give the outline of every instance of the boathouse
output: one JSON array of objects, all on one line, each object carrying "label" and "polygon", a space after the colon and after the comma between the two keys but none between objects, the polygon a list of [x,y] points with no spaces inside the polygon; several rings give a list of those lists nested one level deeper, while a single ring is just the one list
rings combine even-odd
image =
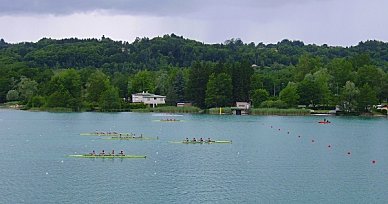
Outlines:
[{"label": "boathouse", "polygon": [[232,113],[235,115],[248,115],[249,113],[250,107],[251,109],[251,104],[248,102],[236,102],[236,107],[231,107]]},{"label": "boathouse", "polygon": [[138,93],[132,94],[132,103],[143,103],[150,106],[154,107],[160,104],[165,104],[166,98],[166,96],[156,95],[151,93],[145,92],[143,91],[142,93]]}]

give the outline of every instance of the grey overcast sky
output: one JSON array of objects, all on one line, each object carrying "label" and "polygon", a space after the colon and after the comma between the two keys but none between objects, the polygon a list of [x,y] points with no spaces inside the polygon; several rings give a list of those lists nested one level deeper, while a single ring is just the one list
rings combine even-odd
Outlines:
[{"label": "grey overcast sky", "polygon": [[28,41],[37,41],[44,37],[59,39],[72,37],[83,38],[99,38],[104,35],[113,39],[132,42],[136,37],[154,37],[172,33],[207,43],[221,43],[228,39],[235,38],[241,38],[245,43],[254,42],[275,43],[283,39],[298,40],[308,43],[346,46],[357,45],[359,41],[374,40],[388,41],[388,0],[0,0],[0,38],[12,43]]}]

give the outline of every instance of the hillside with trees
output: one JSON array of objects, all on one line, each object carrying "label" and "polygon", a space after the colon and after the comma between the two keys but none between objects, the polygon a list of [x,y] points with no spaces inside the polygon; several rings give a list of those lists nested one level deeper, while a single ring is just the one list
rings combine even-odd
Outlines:
[{"label": "hillside with trees", "polygon": [[293,108],[303,104],[312,108],[332,108],[338,105],[344,112],[370,112],[372,105],[387,102],[388,92],[388,43],[377,41],[360,42],[357,46],[345,47],[305,44],[300,41],[284,40],[275,44],[251,43],[247,44],[238,39],[231,39],[219,44],[206,44],[171,34],[151,39],[147,38],[138,38],[132,43],[112,40],[103,36],[101,39],[80,39],[74,38],[57,40],[44,38],[35,43],[29,42],[10,44],[0,39],[0,103],[18,101],[30,108],[66,108],[74,111],[89,110],[111,110],[128,108],[128,104],[122,98],[128,98],[131,93],[146,91],[167,96],[167,104],[174,105],[178,102],[189,101],[201,108],[223,107],[231,106],[237,101],[251,101],[254,107],[277,108]]}]

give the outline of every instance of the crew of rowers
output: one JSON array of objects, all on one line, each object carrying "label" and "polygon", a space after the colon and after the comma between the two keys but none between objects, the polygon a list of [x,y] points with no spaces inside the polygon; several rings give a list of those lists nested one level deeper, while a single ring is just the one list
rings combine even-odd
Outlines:
[{"label": "crew of rowers", "polygon": [[116,155],[114,150],[113,149],[111,153],[107,153],[103,150],[97,155],[96,154],[95,150],[94,150],[90,153],[88,154],[94,156],[125,156],[124,152],[122,149],[119,154]]},{"label": "crew of rowers", "polygon": [[330,123],[330,121],[325,118],[323,120],[324,123]]},{"label": "crew of rowers", "polygon": [[187,137],[184,141],[185,142],[214,142],[209,138],[206,140],[205,140],[202,138],[201,137],[198,141],[196,138],[194,138],[190,141]]},{"label": "crew of rowers", "polygon": [[136,137],[136,134],[132,133],[126,133],[110,132],[97,132],[97,131],[93,134],[102,135],[110,135],[119,136],[121,138],[123,135],[126,139],[126,137],[137,138],[142,138],[143,136],[141,133],[140,136]]},{"label": "crew of rowers", "polygon": [[101,132],[95,131],[94,134],[103,135],[117,135],[122,133],[114,132]]},{"label": "crew of rowers", "polygon": [[170,118],[172,119],[166,118],[168,119],[163,119],[160,121],[180,121],[174,118]]},{"label": "crew of rowers", "polygon": [[129,134],[122,134],[120,133],[118,137],[121,138],[143,138],[143,134],[140,134],[140,136],[136,137],[136,134],[131,134],[133,133]]}]

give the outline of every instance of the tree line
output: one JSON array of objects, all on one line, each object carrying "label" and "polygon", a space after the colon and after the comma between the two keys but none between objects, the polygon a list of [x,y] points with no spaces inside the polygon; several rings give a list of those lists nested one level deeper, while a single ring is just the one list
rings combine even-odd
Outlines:
[{"label": "tree line", "polygon": [[104,37],[100,39],[73,39],[54,40],[45,38],[35,43],[9,44],[0,39],[0,102],[13,101],[20,101],[30,107],[65,107],[73,110],[118,109],[128,106],[124,100],[134,93],[146,91],[167,96],[167,104],[174,105],[178,102],[191,102],[201,108],[232,106],[237,101],[250,101],[256,107],[288,108],[304,105],[314,108],[332,108],[338,105],[346,112],[368,112],[373,105],[387,101],[388,81],[387,71],[388,53],[388,44],[377,41],[369,41],[350,48],[310,45],[305,45],[304,42],[284,40],[276,44],[246,44],[238,39],[232,39],[220,44],[211,45],[183,38],[173,34],[152,39],[138,38],[132,43],[116,41]]}]

